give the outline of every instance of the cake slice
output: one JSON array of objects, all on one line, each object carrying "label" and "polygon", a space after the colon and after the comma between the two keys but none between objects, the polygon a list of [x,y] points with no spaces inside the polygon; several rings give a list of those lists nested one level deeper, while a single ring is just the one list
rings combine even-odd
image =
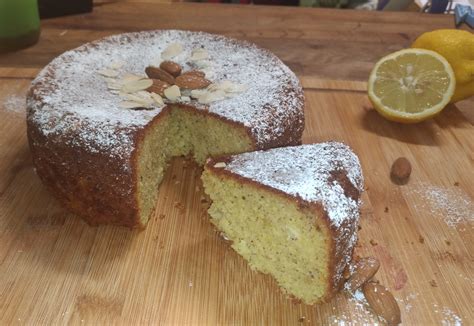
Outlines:
[{"label": "cake slice", "polygon": [[284,291],[308,304],[320,303],[331,298],[341,287],[343,271],[350,261],[356,241],[359,216],[360,196],[363,189],[363,180],[359,160],[347,145],[335,142],[324,143],[273,149],[211,159],[207,161],[202,178],[206,192],[213,202],[208,211],[212,222],[232,243],[232,248],[247,260],[252,269],[272,275]]}]

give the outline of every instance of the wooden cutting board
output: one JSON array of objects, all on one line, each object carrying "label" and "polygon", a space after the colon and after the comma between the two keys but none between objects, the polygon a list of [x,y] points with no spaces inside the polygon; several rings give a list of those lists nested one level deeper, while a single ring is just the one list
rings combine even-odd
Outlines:
[{"label": "wooden cutting board", "polygon": [[[271,277],[251,271],[245,262],[222,240],[209,223],[202,197],[199,168],[180,159],[175,160],[161,187],[156,213],[143,232],[117,227],[90,227],[74,216],[65,212],[42,185],[33,168],[25,134],[24,95],[35,69],[12,69],[0,71],[4,77],[0,85],[0,262],[0,324],[132,324],[145,323],[162,324],[287,324],[335,324],[343,322],[370,323],[376,321],[364,304],[343,294],[326,304],[314,307],[292,302],[280,292]],[[306,124],[304,143],[311,143],[334,139],[350,144],[360,156],[366,181],[357,254],[376,256],[382,264],[376,278],[390,289],[399,302],[405,325],[433,325],[461,321],[467,325],[474,320],[472,305],[473,282],[474,154],[472,113],[451,107],[433,120],[416,125],[400,125],[386,121],[372,110],[365,93],[366,83],[322,80],[301,76],[306,96]],[[404,186],[393,185],[389,178],[390,165],[399,156],[406,156],[414,166],[410,182]]]}]

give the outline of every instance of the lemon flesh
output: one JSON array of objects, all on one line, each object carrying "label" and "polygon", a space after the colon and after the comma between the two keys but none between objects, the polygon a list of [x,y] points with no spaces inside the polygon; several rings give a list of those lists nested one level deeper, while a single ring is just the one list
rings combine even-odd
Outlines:
[{"label": "lemon flesh", "polygon": [[406,49],[388,55],[377,62],[369,77],[368,90],[369,97],[377,111],[389,120],[408,123],[418,122],[429,118],[440,112],[449,102],[454,92],[455,86],[454,72],[448,62],[440,55],[433,51],[418,49]]}]

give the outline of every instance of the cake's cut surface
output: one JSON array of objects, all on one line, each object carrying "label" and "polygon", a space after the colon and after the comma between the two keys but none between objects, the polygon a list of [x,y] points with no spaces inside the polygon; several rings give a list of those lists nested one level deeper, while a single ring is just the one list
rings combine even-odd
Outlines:
[{"label": "cake's cut surface", "polygon": [[[299,144],[304,126],[303,93],[296,76],[275,55],[252,44],[206,33],[170,30],[133,33],[113,36],[81,46],[58,57],[45,67],[33,82],[27,99],[28,109],[28,136],[33,158],[38,174],[63,204],[92,224],[110,223],[134,227],[144,225],[153,211],[159,184],[171,156],[192,155],[201,165],[207,157],[282,146]],[[123,88],[117,91],[115,76],[124,79],[132,76],[145,76],[146,67],[159,65],[171,47],[178,47],[182,50],[171,59],[186,71],[201,70],[214,85],[226,82],[238,84],[245,90],[206,104],[191,97],[191,90],[182,89],[182,97],[165,100],[164,105],[153,105],[143,110],[126,109],[123,105]],[[205,59],[196,60],[196,54],[205,51]],[[109,71],[111,66],[120,67],[118,71]]]},{"label": "cake's cut surface", "polygon": [[271,274],[285,291],[306,303],[317,303],[329,299],[340,287],[344,269],[350,261],[353,249],[357,239],[357,230],[359,215],[360,195],[363,190],[363,179],[359,159],[346,145],[332,142],[326,143],[274,149],[247,153],[210,160],[206,164],[203,179],[205,189],[213,202],[209,210],[212,223],[232,241],[232,247],[249,262],[251,267],[261,272]]}]

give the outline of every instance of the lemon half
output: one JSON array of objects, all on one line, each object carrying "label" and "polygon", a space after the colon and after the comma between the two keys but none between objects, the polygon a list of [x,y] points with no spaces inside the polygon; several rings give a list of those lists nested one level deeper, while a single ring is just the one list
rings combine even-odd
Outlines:
[{"label": "lemon half", "polygon": [[368,83],[368,95],[376,110],[383,116],[389,120],[406,123],[413,123],[425,120],[439,113],[450,101],[455,89],[455,76],[452,68],[446,59],[434,51],[421,49],[405,49],[384,57],[377,62],[370,75]]}]

